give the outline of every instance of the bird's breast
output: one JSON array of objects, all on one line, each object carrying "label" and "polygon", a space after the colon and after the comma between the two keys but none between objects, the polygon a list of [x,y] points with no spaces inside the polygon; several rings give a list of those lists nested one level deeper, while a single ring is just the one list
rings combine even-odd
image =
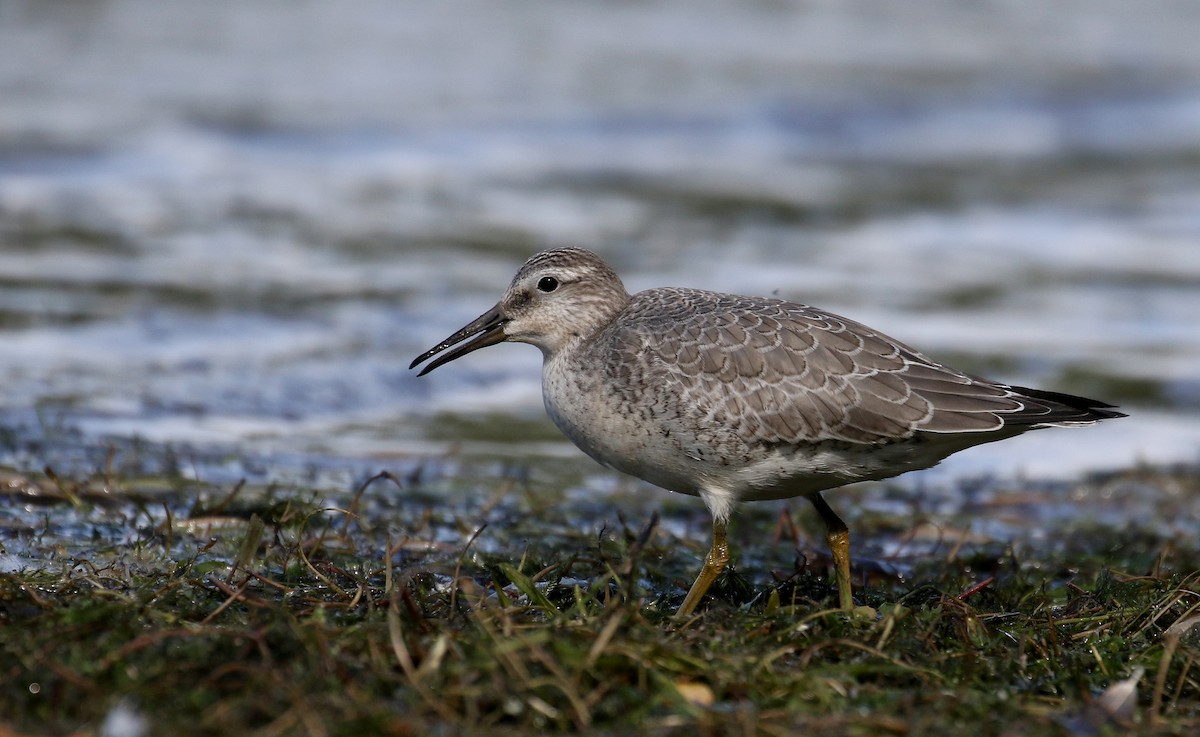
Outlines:
[{"label": "bird's breast", "polygon": [[543,367],[543,397],[546,410],[554,423],[576,446],[601,464],[632,475],[664,488],[682,493],[697,494],[704,471],[688,456],[685,446],[687,440],[676,428],[669,408],[658,406],[635,388],[613,380],[596,366],[582,367],[550,357]]}]

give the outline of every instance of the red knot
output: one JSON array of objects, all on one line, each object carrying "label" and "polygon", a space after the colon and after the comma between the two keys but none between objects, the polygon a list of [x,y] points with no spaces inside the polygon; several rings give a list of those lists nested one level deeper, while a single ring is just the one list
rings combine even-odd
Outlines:
[{"label": "red knot", "polygon": [[848,528],[820,493],[853,482],[882,479],[933,466],[954,452],[1040,428],[1083,426],[1124,415],[1103,402],[1061,393],[1019,387],[975,377],[935,361],[899,341],[855,321],[809,306],[778,299],[739,296],[685,288],[657,288],[630,295],[617,275],[596,253],[565,247],[535,254],[520,268],[499,303],[412,362],[410,369],[437,355],[419,375],[483,347],[506,341],[531,343],[543,351],[543,396],[547,413],[566,436],[596,461],[665,489],[700,497],[712,513],[712,548],[676,616],[690,615],[728,560],[727,523],[737,502],[803,496],[813,504],[825,525],[835,568],[841,608],[852,609]]}]

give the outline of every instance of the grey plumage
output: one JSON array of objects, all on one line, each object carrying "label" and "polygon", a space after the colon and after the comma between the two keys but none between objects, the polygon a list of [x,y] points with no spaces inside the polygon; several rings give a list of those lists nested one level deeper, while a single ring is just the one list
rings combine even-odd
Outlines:
[{"label": "grey plumage", "polygon": [[695,436],[695,440],[746,458],[771,450],[830,441],[876,446],[913,439],[918,434],[972,433],[978,442],[987,442],[992,434],[1050,426],[1086,424],[1120,415],[1101,402],[1021,388],[977,378],[935,362],[902,343],[857,322],[811,307],[775,299],[743,297],[689,289],[661,288],[639,293],[582,347],[575,362],[603,368],[606,380],[600,387],[623,405],[665,407],[668,414],[646,418]]},{"label": "grey plumage", "polygon": [[[501,339],[533,343],[544,351],[543,393],[548,414],[571,440],[599,462],[675,491],[701,496],[714,515],[714,535],[724,544],[724,525],[737,501],[807,495],[816,505],[834,537],[846,528],[820,497],[820,491],[858,480],[877,479],[931,466],[958,450],[1044,427],[1086,425],[1123,415],[1104,402],[1008,385],[974,377],[934,361],[903,343],[855,321],[799,303],[678,288],[652,289],[630,296],[615,273],[596,254],[569,247],[538,253],[521,267],[501,301],[493,309],[414,361],[412,367],[453,345],[458,347],[434,360],[422,372]],[[698,579],[681,612],[693,607],[706,586]],[[848,537],[846,551],[843,602],[848,602]],[[715,541],[710,564],[723,567]]]}]

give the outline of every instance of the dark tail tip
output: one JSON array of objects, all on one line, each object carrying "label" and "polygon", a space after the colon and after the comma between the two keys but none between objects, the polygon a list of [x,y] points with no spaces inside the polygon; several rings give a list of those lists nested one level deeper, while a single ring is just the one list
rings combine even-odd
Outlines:
[{"label": "dark tail tip", "polygon": [[1047,405],[1050,410],[1050,414],[1042,418],[1041,422],[1086,422],[1127,417],[1127,414],[1116,410],[1115,405],[1101,401],[1069,394],[1016,386],[1012,386],[1011,389],[1026,397]]}]

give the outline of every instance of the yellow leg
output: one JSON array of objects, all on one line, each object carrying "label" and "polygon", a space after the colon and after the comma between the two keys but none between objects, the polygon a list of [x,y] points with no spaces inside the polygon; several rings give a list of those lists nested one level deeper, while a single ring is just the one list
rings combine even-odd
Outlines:
[{"label": "yellow leg", "polygon": [[850,568],[850,537],[848,527],[818,493],[809,497],[827,527],[827,540],[835,565],[840,607],[845,610],[854,609]]},{"label": "yellow leg", "polygon": [[711,585],[727,564],[729,559],[729,548],[726,538],[727,526],[725,522],[714,519],[713,526],[713,540],[712,545],[701,570],[682,604],[674,615],[674,619],[680,619],[691,614]]},{"label": "yellow leg", "polygon": [[848,530],[828,531],[827,541],[834,559],[840,606],[843,610],[850,610],[854,608],[852,597],[852,588],[850,568],[850,538]]}]

